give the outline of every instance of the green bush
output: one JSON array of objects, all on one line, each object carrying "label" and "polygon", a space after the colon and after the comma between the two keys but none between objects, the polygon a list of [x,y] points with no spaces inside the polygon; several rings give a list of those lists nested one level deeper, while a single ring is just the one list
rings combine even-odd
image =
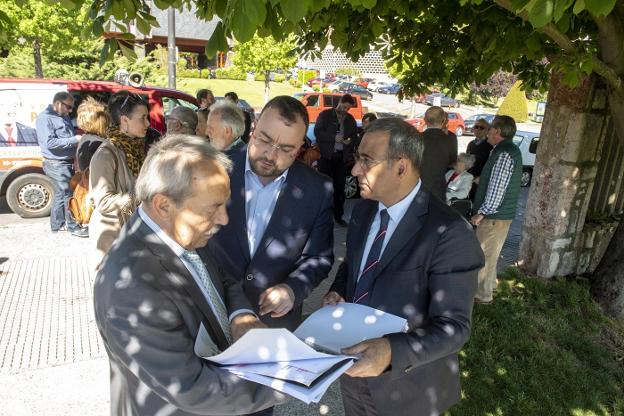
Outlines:
[{"label": "green bush", "polygon": [[262,70],[262,72],[256,72],[254,75],[254,80],[257,81],[265,81],[265,74]]},{"label": "green bush", "polygon": [[300,83],[306,82],[313,78],[317,77],[317,72],[314,70],[299,70],[297,73],[297,78]]},{"label": "green bush", "polygon": [[275,74],[273,81],[276,82],[284,82],[286,78],[287,77],[283,74]]},{"label": "green bush", "polygon": [[245,71],[238,67],[234,66],[231,66],[227,68],[220,68],[216,70],[216,75],[217,79],[245,80],[247,75]]},{"label": "green bush", "polygon": [[336,70],[336,75],[344,75],[357,77],[361,77],[361,71],[360,71],[356,68],[351,67],[347,67],[345,68],[341,68]]},{"label": "green bush", "polygon": [[302,86],[302,82],[298,80],[291,78],[289,81],[290,85],[296,88],[300,88]]},{"label": "green bush", "polygon": [[525,93],[521,88],[521,82],[517,81],[510,90],[499,108],[498,113],[500,115],[507,115],[512,117],[517,122],[525,122],[528,118],[528,105]]}]

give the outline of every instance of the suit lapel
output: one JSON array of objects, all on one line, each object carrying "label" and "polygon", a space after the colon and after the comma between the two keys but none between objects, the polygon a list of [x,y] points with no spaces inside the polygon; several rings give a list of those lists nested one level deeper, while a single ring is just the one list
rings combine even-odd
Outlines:
[{"label": "suit lapel", "polygon": [[248,243],[246,213],[245,182],[245,178],[246,148],[231,155],[235,165],[231,175],[231,199],[229,207],[229,215],[230,225],[229,229],[235,233],[241,248],[241,252],[245,257],[245,262],[248,263],[251,257]]}]

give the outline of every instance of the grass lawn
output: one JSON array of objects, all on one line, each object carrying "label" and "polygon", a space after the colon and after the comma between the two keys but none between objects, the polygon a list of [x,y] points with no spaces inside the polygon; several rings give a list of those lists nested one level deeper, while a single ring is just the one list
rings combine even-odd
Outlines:
[{"label": "grass lawn", "polygon": [[[214,79],[178,78],[177,83],[177,89],[195,96],[196,91],[202,88],[206,88],[211,89],[216,96],[224,96],[225,93],[232,91],[236,92],[241,99],[245,99],[249,104],[258,109],[264,106],[264,81],[246,81],[236,80]],[[270,82],[270,97],[281,95],[290,95],[301,90],[284,83],[278,83]]]},{"label": "grass lawn", "polygon": [[604,317],[589,296],[587,282],[567,279],[549,281],[526,277],[514,269],[509,269],[500,278],[498,294],[491,305],[475,305],[472,336],[461,353],[462,389],[463,400],[449,412],[449,416],[500,415],[568,415],[579,416],[602,415],[624,415],[624,325]]}]

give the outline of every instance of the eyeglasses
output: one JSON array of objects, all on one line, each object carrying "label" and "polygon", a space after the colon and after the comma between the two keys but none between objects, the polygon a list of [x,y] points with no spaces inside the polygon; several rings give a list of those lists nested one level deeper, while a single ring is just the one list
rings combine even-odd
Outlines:
[{"label": "eyeglasses", "polygon": [[486,128],[485,126],[477,125],[473,126],[474,129],[478,129],[482,130]]},{"label": "eyeglasses", "polygon": [[61,101],[60,101],[63,106],[69,111],[72,111],[74,107],[73,106],[73,105],[66,104],[65,102]]},{"label": "eyeglasses", "polygon": [[363,156],[356,152],[354,156],[355,162],[357,164],[359,163],[364,170],[367,171],[371,169],[373,167],[386,161],[387,159],[382,160],[378,160],[370,158],[366,156]]},{"label": "eyeglasses", "polygon": [[255,143],[260,149],[267,150],[271,151],[275,149],[281,154],[285,156],[292,156],[300,147],[294,147],[291,145],[277,145],[267,138],[257,135],[254,138]]}]

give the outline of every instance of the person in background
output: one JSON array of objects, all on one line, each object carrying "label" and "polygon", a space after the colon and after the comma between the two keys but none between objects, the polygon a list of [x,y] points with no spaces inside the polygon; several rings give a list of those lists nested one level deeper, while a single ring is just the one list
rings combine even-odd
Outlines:
[{"label": "person in background", "polygon": [[476,184],[478,184],[481,173],[488,159],[493,148],[491,144],[488,141],[487,135],[489,128],[489,123],[484,119],[483,118],[476,120],[473,129],[475,138],[467,145],[467,153],[471,154],[475,156],[475,164],[467,171],[473,175]]},{"label": "person in background", "polygon": [[201,89],[197,91],[196,96],[199,106],[198,110],[205,110],[209,111],[211,106],[216,102],[214,95],[212,91],[208,89]]},{"label": "person in background", "polygon": [[475,298],[475,302],[488,304],[493,300],[493,296],[497,283],[497,263],[511,224],[516,214],[523,165],[521,152],[513,142],[516,131],[516,125],[514,119],[508,116],[496,115],[487,133],[488,142],[492,145],[493,149],[481,173],[481,177],[474,200],[475,213],[471,219],[472,224],[477,227],[476,234],[485,255],[486,265],[480,270],[478,278],[478,288]]},{"label": "person in background", "polygon": [[198,122],[198,117],[195,111],[190,108],[182,106],[178,106],[172,110],[170,114],[167,117],[167,134],[178,134],[195,135]]},{"label": "person in background", "polygon": [[209,111],[208,109],[199,109],[196,114],[197,114],[197,126],[195,134],[196,135],[200,137],[208,138],[206,128],[207,130],[207,118]]},{"label": "person in background", "polygon": [[450,205],[452,200],[457,199],[467,199],[472,187],[473,177],[467,170],[473,166],[475,159],[473,155],[462,153],[458,155],[458,157],[454,169],[447,172],[445,176],[447,185],[446,198],[447,204]]},{"label": "person in background", "polygon": [[84,133],[77,147],[77,163],[79,171],[85,172],[89,169],[91,160],[96,151],[99,147],[106,139],[107,134],[111,121],[110,115],[105,104],[99,102],[92,97],[86,97],[79,106],[77,110],[77,117],[76,119],[77,125]]},{"label": "person in background", "polygon": [[136,209],[136,200],[134,196],[134,186],[145,157],[143,141],[149,125],[149,111],[147,103],[138,95],[123,91],[113,95],[109,101],[108,106],[112,121],[106,140],[99,147],[91,159],[90,168],[90,192],[94,205],[94,210],[89,222],[93,250],[90,259],[92,268],[97,269],[124,224]]},{"label": "person in background", "polygon": [[371,122],[377,119],[377,117],[375,113],[367,113],[363,115],[362,119],[362,123],[361,127],[358,127],[358,138],[356,142],[354,143],[353,150],[356,151],[362,139],[366,129]]},{"label": "person in background", "polygon": [[69,200],[72,195],[70,181],[74,174],[74,160],[78,143],[82,135],[76,135],[71,120],[69,116],[74,107],[74,98],[67,92],[59,92],[54,95],[52,104],[39,114],[36,121],[37,140],[43,157],[43,168],[45,173],[51,180],[54,191],[54,198],[52,202],[50,217],[51,232],[68,231],[73,235],[84,238],[88,237],[88,230],[79,226],[72,218],[68,209]]},{"label": "person in background", "polygon": [[245,129],[245,118],[242,110],[236,105],[228,101],[224,101],[213,105],[208,115],[206,132],[212,145],[217,149],[225,152],[238,150],[245,146],[245,142],[242,139]]},{"label": "person in background", "polygon": [[235,104],[244,111],[243,112],[245,119],[245,129],[241,137],[241,138],[246,145],[249,141],[252,125],[252,115],[247,111],[241,108],[238,95],[234,92],[229,92],[224,95],[225,99]]},{"label": "person in background", "polygon": [[343,220],[345,196],[344,191],[347,173],[347,167],[353,159],[353,147],[358,135],[356,122],[354,118],[348,111],[357,104],[355,100],[350,94],[346,94],[341,97],[336,108],[328,109],[320,113],[315,124],[314,131],[321,153],[318,167],[320,172],[332,178],[334,190],[334,221],[341,226],[346,227],[347,223]]},{"label": "person in background", "polygon": [[444,128],[447,121],[447,115],[441,107],[433,106],[426,110],[424,118],[426,125],[426,130],[422,133],[421,138],[424,143],[424,155],[420,174],[424,186],[430,190],[432,194],[442,201],[446,201],[446,186],[445,175],[448,169],[452,167],[457,159],[458,147],[457,137],[454,134],[450,135],[445,132]]},{"label": "person in background", "polygon": [[141,206],[124,227],[96,276],[94,287],[94,306],[96,323],[110,361],[110,392],[111,414],[117,416],[146,415],[188,416],[193,415],[230,415],[254,412],[284,401],[286,397],[270,388],[243,380],[202,358],[195,351],[195,340],[201,335],[204,340],[203,351],[210,356],[226,349],[249,329],[263,326],[253,314],[239,284],[223,272],[217,259],[199,255],[196,249],[204,245],[228,220],[226,205],[230,195],[228,172],[231,164],[227,157],[213,148],[207,141],[196,136],[171,135],[154,145],[150,151],[136,183],[136,194]]}]

